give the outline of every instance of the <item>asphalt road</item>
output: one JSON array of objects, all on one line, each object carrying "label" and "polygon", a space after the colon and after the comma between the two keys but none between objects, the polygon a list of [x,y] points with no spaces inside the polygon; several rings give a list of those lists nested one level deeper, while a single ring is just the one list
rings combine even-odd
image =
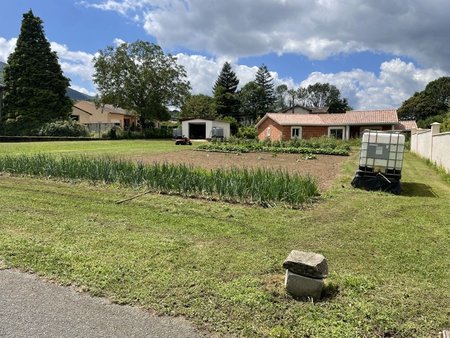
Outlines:
[{"label": "asphalt road", "polygon": [[206,336],[196,331],[187,321],[180,318],[160,317],[134,307],[113,304],[103,298],[92,297],[85,293],[76,292],[73,288],[59,286],[45,281],[34,275],[22,273],[15,270],[0,270],[0,337],[162,337],[186,337],[190,338]]}]

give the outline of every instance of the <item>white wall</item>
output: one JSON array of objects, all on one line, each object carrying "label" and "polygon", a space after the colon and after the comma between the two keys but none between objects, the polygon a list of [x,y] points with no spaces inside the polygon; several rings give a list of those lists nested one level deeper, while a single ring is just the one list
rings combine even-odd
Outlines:
[{"label": "white wall", "polygon": [[444,167],[449,174],[450,172],[450,132],[446,132],[448,133],[444,133],[438,134],[433,136],[433,142],[431,159],[438,165]]},{"label": "white wall", "polygon": [[420,131],[416,134],[411,136],[416,138],[415,145],[416,143],[416,148],[413,150],[421,156],[427,158],[431,158],[431,151],[432,137],[431,130],[426,130],[428,131]]},{"label": "white wall", "polygon": [[212,129],[213,127],[222,128],[224,129],[224,136],[225,138],[229,138],[231,134],[230,133],[230,125],[228,122],[199,119],[194,119],[190,120],[182,121],[182,134],[188,137],[189,137],[189,124],[191,123],[195,124],[193,123],[205,124],[206,130],[206,138],[210,138],[212,134]]},{"label": "white wall", "polygon": [[435,163],[436,165],[441,166],[450,174],[450,132],[444,133],[439,133],[439,124],[436,123],[432,125],[432,130],[420,130],[412,131],[411,140],[411,151]]}]

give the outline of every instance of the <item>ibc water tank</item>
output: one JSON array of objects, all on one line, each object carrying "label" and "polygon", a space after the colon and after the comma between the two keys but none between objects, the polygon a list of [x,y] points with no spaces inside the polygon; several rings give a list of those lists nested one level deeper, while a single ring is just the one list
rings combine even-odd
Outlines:
[{"label": "ibc water tank", "polygon": [[370,131],[372,130],[363,132],[360,154],[359,165],[359,170],[363,172],[381,173],[390,176],[392,175],[401,178],[401,173],[403,161],[404,151],[405,136],[399,132],[377,131]]}]

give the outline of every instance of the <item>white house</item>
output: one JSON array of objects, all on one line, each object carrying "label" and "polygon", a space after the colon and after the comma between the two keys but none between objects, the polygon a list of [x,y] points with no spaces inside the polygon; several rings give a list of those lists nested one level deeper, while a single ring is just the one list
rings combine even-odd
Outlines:
[{"label": "white house", "polygon": [[215,120],[201,119],[192,119],[188,120],[182,121],[182,134],[192,139],[211,139],[215,137],[220,138],[229,138],[231,134],[230,133],[230,123],[222,121]]}]

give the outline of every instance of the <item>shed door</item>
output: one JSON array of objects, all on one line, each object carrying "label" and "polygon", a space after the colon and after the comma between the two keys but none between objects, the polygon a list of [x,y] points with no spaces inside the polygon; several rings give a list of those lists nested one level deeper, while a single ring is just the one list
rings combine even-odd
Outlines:
[{"label": "shed door", "polygon": [[206,139],[206,123],[189,123],[189,138],[194,139]]}]

